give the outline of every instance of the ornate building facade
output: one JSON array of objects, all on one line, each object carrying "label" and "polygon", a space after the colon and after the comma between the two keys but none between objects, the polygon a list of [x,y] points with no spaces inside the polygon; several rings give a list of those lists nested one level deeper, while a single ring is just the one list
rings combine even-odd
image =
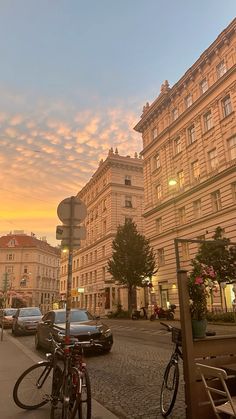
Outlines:
[{"label": "ornate building facade", "polygon": [[[132,219],[136,224],[140,233],[144,232],[144,222],[142,215],[144,206],[143,201],[143,161],[136,154],[134,158],[127,156],[120,156],[117,150],[111,149],[105,161],[101,161],[98,168],[90,180],[77,195],[87,205],[87,214],[84,224],[86,228],[86,240],[81,240],[81,248],[73,252],[72,297],[73,305],[77,307],[85,307],[93,313],[104,314],[110,311],[115,311],[119,302],[125,308],[127,304],[126,290],[119,288],[114,282],[107,270],[107,260],[112,256],[112,242],[115,237],[118,226],[124,224],[127,218]],[[60,283],[61,300],[65,300],[67,283],[67,268],[68,260],[67,255],[62,253]]]},{"label": "ornate building facade", "polygon": [[[152,104],[144,106],[141,118],[134,129],[142,134],[143,150],[145,204],[144,213],[146,234],[157,255],[159,270],[153,281],[156,298],[159,304],[165,307],[170,303],[178,303],[176,283],[176,257],[174,243],[174,238],[193,239],[211,239],[217,226],[222,226],[227,237],[236,243],[236,229],[235,225],[236,205],[236,30],[236,18],[230,24],[204,52],[172,88],[166,80],[162,85],[160,94]],[[189,270],[189,261],[196,254],[197,244],[182,242],[179,247],[181,268]],[[234,296],[231,288],[227,294],[227,304],[231,303]]]},{"label": "ornate building facade", "polygon": [[50,246],[45,239],[37,239],[33,234],[30,236],[18,231],[18,232],[9,233],[8,235],[0,237],[0,276],[1,280],[0,284],[1,298],[4,302],[4,306],[15,306],[19,305],[26,306],[39,306],[43,312],[51,309],[54,302],[58,301],[59,295],[59,279],[60,251],[58,248]]}]

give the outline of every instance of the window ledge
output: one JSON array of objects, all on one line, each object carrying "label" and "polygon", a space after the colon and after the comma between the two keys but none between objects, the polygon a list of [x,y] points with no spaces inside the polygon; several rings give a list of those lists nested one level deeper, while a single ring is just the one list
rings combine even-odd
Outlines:
[{"label": "window ledge", "polygon": [[232,112],[225,116],[220,120],[220,123],[226,122],[224,121],[227,120],[229,117],[234,116],[235,112],[233,110]]},{"label": "window ledge", "polygon": [[205,135],[212,133],[214,129],[214,126],[213,126],[207,130],[205,130],[202,134],[203,136],[207,136]]}]

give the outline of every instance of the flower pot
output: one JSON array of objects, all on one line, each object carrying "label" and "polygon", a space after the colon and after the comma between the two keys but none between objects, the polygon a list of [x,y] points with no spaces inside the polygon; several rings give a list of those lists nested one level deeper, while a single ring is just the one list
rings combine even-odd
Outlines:
[{"label": "flower pot", "polygon": [[198,320],[194,319],[192,319],[192,330],[193,338],[204,338],[206,337],[207,319]]}]

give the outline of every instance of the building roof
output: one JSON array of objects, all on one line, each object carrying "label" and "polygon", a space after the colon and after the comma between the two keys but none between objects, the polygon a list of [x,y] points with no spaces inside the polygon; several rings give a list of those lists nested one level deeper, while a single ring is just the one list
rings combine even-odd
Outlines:
[{"label": "building roof", "polygon": [[5,236],[1,236],[0,239],[0,248],[7,248],[11,249],[18,248],[36,248],[46,252],[53,253],[60,255],[60,251],[59,249],[48,244],[46,241],[37,239],[36,237],[27,235],[25,234],[8,234]]}]

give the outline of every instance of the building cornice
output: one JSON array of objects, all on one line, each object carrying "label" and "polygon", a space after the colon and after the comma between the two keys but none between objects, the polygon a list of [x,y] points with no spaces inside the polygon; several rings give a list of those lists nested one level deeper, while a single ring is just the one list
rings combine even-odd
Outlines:
[{"label": "building cornice", "polygon": [[[209,89],[196,100],[195,100],[191,106],[182,112],[176,120],[170,123],[170,125],[163,130],[157,137],[157,138],[150,143],[142,150],[140,154],[143,155],[150,149],[155,145],[164,137],[168,134],[168,132],[172,131],[174,127],[178,125],[187,115],[191,113],[209,96],[218,88],[220,84],[229,78],[236,70],[236,64],[234,64],[226,73],[211,86],[210,85]],[[232,85],[232,88],[234,88],[236,84],[235,80]],[[214,97],[214,102],[216,102],[218,97]],[[198,114],[195,114],[195,118],[198,117]],[[219,96],[222,96],[222,92],[221,92]],[[208,106],[210,107],[210,102]]]},{"label": "building cornice", "polygon": [[187,71],[172,88],[168,89],[165,94],[161,93],[154,102],[150,105],[147,103],[143,110],[143,114],[141,116],[141,120],[135,125],[134,130],[142,133],[144,129],[145,124],[150,123],[150,121],[156,117],[159,112],[169,104],[174,97],[178,94],[179,95],[183,89],[185,89],[187,84],[194,79],[197,72],[202,71],[203,66],[207,65],[211,62],[213,55],[219,55],[219,51],[225,44],[229,45],[231,37],[235,34],[236,26],[236,17],[228,26],[225,30],[223,30],[213,43],[201,54],[199,58]]}]

